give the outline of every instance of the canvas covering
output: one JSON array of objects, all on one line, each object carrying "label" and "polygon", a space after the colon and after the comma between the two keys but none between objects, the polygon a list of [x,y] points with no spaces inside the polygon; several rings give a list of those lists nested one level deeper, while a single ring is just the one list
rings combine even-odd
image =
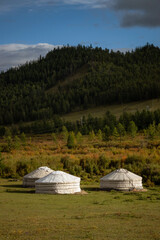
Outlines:
[{"label": "canvas covering", "polygon": [[40,179],[35,182],[36,193],[41,193],[58,194],[72,194],[77,192],[81,192],[80,185],[80,178],[61,171],[54,171],[47,176]]},{"label": "canvas covering", "polygon": [[40,167],[32,172],[28,174],[23,177],[23,186],[26,187],[35,187],[35,181],[41,178],[46,176],[52,172],[54,171],[46,166],[41,166],[43,167]]},{"label": "canvas covering", "polygon": [[139,176],[125,169],[121,169],[123,168],[119,169],[118,169],[108,174],[102,178],[100,180],[100,188],[103,189],[109,189],[124,190],[141,189],[143,189],[142,182],[142,177]]}]

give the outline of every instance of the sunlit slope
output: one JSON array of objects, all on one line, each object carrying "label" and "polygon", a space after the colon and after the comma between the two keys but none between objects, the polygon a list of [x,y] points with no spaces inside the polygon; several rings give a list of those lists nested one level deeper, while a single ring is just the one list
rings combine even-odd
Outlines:
[{"label": "sunlit slope", "polygon": [[[119,104],[122,108],[121,112],[125,110],[123,105],[137,101],[142,101],[159,98],[160,96],[160,49],[148,44],[147,45],[132,52],[123,53],[110,51],[106,49],[86,47],[82,46],[72,47],[66,47],[49,52],[45,58],[41,58],[37,61],[25,64],[24,66],[4,72],[0,74],[0,125],[4,125],[48,119],[53,119],[55,115],[63,115],[88,109],[95,108],[107,110],[104,106],[109,105],[114,105]],[[118,114],[116,109],[115,115]]]},{"label": "sunlit slope", "polygon": [[148,110],[153,111],[159,109],[160,109],[160,99],[151,99],[153,100],[141,101],[133,102],[126,104],[122,104],[108,105],[94,108],[86,109],[88,110],[79,111],[67,114],[62,116],[65,120],[69,121],[73,121],[80,120],[82,116],[87,116],[90,114],[94,117],[101,117],[108,111],[109,111],[117,117],[118,117],[124,112],[128,112],[133,113],[137,111]]}]

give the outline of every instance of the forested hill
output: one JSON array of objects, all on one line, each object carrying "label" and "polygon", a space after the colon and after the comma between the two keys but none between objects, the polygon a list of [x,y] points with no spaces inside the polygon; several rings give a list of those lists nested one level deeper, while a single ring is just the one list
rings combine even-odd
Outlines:
[{"label": "forested hill", "polygon": [[148,44],[147,45],[134,51],[125,53],[115,52],[105,49],[80,46],[74,47],[65,47],[49,52],[45,58],[40,57],[38,61],[28,63],[16,69],[11,69],[4,73],[0,73],[0,124],[10,124],[22,121],[31,121],[41,119],[48,119],[52,118],[54,114],[63,114],[73,111],[106,104],[130,102],[138,100],[142,100],[160,97],[160,49]]}]

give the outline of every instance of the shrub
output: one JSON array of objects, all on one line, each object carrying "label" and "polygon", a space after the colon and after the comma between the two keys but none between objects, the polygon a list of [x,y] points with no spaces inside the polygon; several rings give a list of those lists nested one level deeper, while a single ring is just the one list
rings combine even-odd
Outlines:
[{"label": "shrub", "polygon": [[104,134],[104,140],[109,141],[109,138],[111,134],[111,130],[109,126],[106,125],[103,130]]},{"label": "shrub", "polygon": [[71,165],[70,159],[69,156],[66,156],[61,158],[61,162],[63,165],[63,169],[65,169],[69,170],[69,169]]},{"label": "shrub", "polygon": [[121,163],[120,160],[111,160],[109,164],[109,168],[112,169],[116,169],[121,167]]},{"label": "shrub", "polygon": [[66,127],[64,125],[62,128],[62,135],[64,140],[67,140],[68,136],[68,131]]},{"label": "shrub", "polygon": [[21,177],[22,177],[28,173],[29,171],[28,172],[29,168],[29,165],[28,167],[27,163],[19,161],[18,161],[16,165],[16,173]]},{"label": "shrub", "polygon": [[21,144],[20,143],[20,138],[16,135],[14,138],[14,147],[15,149],[19,149]]},{"label": "shrub", "polygon": [[138,129],[134,121],[130,121],[128,128],[128,132],[131,136],[132,137],[134,138],[136,135]]},{"label": "shrub", "polygon": [[109,161],[104,154],[102,155],[100,155],[98,162],[98,166],[100,171],[101,171],[109,167]]},{"label": "shrub", "polygon": [[152,180],[148,179],[147,180],[145,185],[148,187],[154,187],[154,183],[150,181]]},{"label": "shrub", "polygon": [[79,131],[76,136],[77,143],[80,144],[82,143],[83,138],[81,133]]},{"label": "shrub", "polygon": [[90,141],[93,141],[95,138],[95,134],[93,130],[89,132],[89,137]]},{"label": "shrub", "polygon": [[103,139],[103,135],[101,129],[99,129],[97,133],[97,137],[100,141],[101,140]]},{"label": "shrub", "polygon": [[70,132],[68,136],[67,143],[67,147],[70,149],[74,148],[76,145],[75,140],[75,136],[73,132]]},{"label": "shrub", "polygon": [[153,140],[154,136],[155,138],[156,133],[156,129],[155,122],[152,124],[150,124],[147,130],[147,135],[149,139]]},{"label": "shrub", "polygon": [[26,136],[24,132],[22,132],[21,136],[20,134],[20,138],[21,140],[23,145],[26,145]]},{"label": "shrub", "polygon": [[0,176],[2,176],[4,169],[5,166],[3,162],[4,159],[1,157],[1,151],[0,154]]},{"label": "shrub", "polygon": [[7,178],[15,177],[15,175],[12,168],[9,166],[4,165],[2,169],[2,177]]},{"label": "shrub", "polygon": [[58,142],[57,141],[56,134],[54,133],[52,133],[51,136],[54,143]]},{"label": "shrub", "polygon": [[118,123],[117,128],[118,133],[120,137],[120,141],[122,137],[125,136],[126,132],[124,126],[120,123]]},{"label": "shrub", "polygon": [[141,174],[143,178],[144,182],[146,182],[150,180],[152,182],[158,185],[160,185],[160,166],[156,164],[146,164],[143,168]]}]

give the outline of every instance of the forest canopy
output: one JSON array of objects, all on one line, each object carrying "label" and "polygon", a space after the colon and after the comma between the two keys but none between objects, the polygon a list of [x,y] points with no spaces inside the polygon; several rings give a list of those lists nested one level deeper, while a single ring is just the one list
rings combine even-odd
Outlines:
[{"label": "forest canopy", "polygon": [[43,58],[40,57],[37,61],[31,62],[17,68],[11,69],[0,74],[0,125],[12,124],[14,123],[41,120],[52,119],[55,115],[59,115],[92,107],[108,104],[119,103],[123,103],[140,100],[145,100],[160,97],[160,48],[148,44],[143,47],[136,48],[135,51],[123,53],[110,51],[106,49],[87,47],[79,45],[76,47],[65,47],[51,51]]}]

